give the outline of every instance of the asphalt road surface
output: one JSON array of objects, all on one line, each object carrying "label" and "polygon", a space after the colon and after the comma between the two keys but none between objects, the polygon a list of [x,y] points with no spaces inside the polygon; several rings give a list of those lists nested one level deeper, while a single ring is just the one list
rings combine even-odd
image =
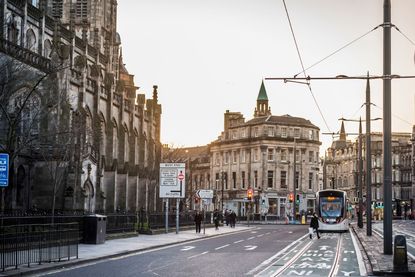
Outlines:
[{"label": "asphalt road surface", "polygon": [[127,276],[229,276],[254,275],[266,268],[284,252],[289,251],[291,247],[299,243],[299,238],[307,239],[307,226],[268,225],[270,226],[261,226],[256,229],[223,235],[215,237],[147,251],[117,258],[104,260],[91,264],[45,273],[49,276],[98,276],[102,277]]}]

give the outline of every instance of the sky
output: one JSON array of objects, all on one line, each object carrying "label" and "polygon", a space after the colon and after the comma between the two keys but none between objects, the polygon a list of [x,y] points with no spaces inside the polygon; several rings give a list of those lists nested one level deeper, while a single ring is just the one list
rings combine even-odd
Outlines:
[{"label": "sky", "polygon": [[[242,113],[247,121],[252,118],[262,79],[266,88],[272,115],[290,115],[307,119],[320,128],[321,133],[339,132],[341,123],[338,119],[342,117],[352,119],[365,118],[365,80],[353,80],[311,81],[312,94],[306,85],[265,79],[271,77],[291,77],[298,73],[303,74],[283,0],[119,0],[118,5],[118,31],[121,35],[123,58],[129,73],[134,75],[135,85],[141,88],[137,91],[151,98],[153,85],[158,85],[159,102],[162,106],[161,142],[176,147],[188,147],[208,144],[216,139],[223,130],[223,117],[226,110]],[[286,5],[302,60],[305,68],[322,61],[316,65],[306,70],[306,75],[313,77],[333,77],[338,75],[359,76],[383,74],[383,29],[375,27],[383,23],[383,0],[285,0]],[[404,76],[415,75],[415,0],[392,0],[392,23],[402,32],[392,29],[392,74]],[[415,119],[415,79],[392,80],[392,132],[411,132]],[[372,80],[370,84],[372,97],[372,118],[383,116],[383,88],[381,80]],[[333,136],[321,134],[322,147],[319,152],[323,155],[333,140]],[[354,133],[358,132],[358,123],[345,121],[346,132]],[[382,132],[382,121],[374,121],[372,125],[372,131]],[[338,52],[324,59],[341,48]]]}]

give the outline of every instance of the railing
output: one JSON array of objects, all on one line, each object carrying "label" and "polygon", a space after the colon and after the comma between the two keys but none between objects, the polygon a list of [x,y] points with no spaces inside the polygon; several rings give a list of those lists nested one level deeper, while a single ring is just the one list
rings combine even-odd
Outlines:
[{"label": "railing", "polygon": [[69,223],[67,224],[49,224],[17,225],[0,227],[0,267],[3,272],[7,269],[16,269],[21,265],[27,265],[29,268],[31,264],[40,264],[44,262],[60,261],[64,259],[78,258],[79,227],[77,223]]},{"label": "railing", "polygon": [[[148,224],[150,229],[154,229],[163,228],[165,227],[165,213],[154,213],[156,214],[152,214],[148,215]],[[190,212],[186,213],[181,212],[179,215],[179,226],[187,226],[195,224],[194,221],[195,212]],[[176,213],[172,212],[168,214],[168,223],[169,227],[172,227],[176,225]],[[210,223],[210,220],[212,212],[206,212],[205,223]]]},{"label": "railing", "polygon": [[28,64],[45,72],[48,73],[52,72],[53,70],[50,60],[46,58],[20,46],[7,40],[0,38],[0,51],[17,59],[24,63]]},{"label": "railing", "polygon": [[138,223],[138,219],[137,215],[133,214],[107,214],[107,223],[106,230],[107,234],[121,233],[126,232],[132,232],[136,231],[137,223]]}]

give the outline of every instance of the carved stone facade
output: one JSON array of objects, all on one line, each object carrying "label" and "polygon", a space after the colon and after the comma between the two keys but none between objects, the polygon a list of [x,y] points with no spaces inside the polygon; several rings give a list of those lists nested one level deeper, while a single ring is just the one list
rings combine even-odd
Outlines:
[{"label": "carved stone facade", "polygon": [[[29,100],[38,113],[31,118],[30,132],[21,137],[30,137],[30,145],[19,142],[7,143],[6,131],[0,137],[1,152],[13,153],[12,179],[9,187],[5,189],[5,209],[17,210],[40,209],[51,209],[51,203],[56,200],[55,209],[114,212],[119,211],[136,211],[142,207],[149,211],[162,209],[158,199],[158,178],[161,155],[160,130],[161,124],[161,106],[158,102],[158,88],[154,85],[152,99],[146,99],[144,94],[137,94],[138,87],[134,84],[133,75],[128,72],[123,63],[120,35],[116,32],[117,0],[96,1],[42,0],[36,1],[6,0],[1,2],[0,13],[1,34],[0,41],[0,66],[7,67],[8,76],[2,68],[1,79],[7,81],[7,96],[3,85],[1,101],[12,107],[17,95]],[[7,123],[8,113],[0,114],[0,125],[18,138]],[[25,111],[30,114],[30,107],[23,109],[19,125],[25,118]],[[60,172],[55,175],[48,172]]]}]

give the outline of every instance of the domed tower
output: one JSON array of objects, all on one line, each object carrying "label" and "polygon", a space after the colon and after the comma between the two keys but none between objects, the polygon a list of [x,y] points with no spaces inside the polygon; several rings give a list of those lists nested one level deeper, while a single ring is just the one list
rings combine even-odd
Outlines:
[{"label": "domed tower", "polygon": [[262,80],[261,86],[257,99],[257,105],[254,112],[254,117],[259,117],[271,115],[271,109],[268,105],[268,99],[266,91],[264,84],[264,83]]}]

